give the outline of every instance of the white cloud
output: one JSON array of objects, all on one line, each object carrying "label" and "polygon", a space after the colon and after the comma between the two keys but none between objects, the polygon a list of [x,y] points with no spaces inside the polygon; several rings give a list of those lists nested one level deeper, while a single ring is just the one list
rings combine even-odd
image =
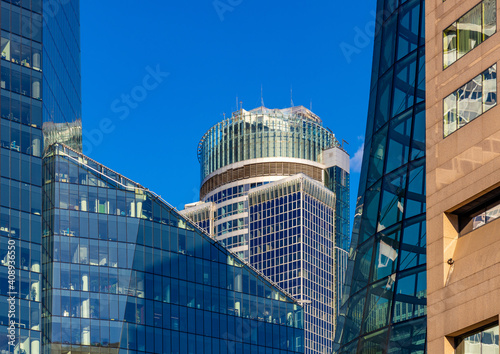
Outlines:
[{"label": "white cloud", "polygon": [[361,167],[363,158],[364,142],[358,149],[354,155],[350,160],[350,166],[351,172],[361,173]]}]

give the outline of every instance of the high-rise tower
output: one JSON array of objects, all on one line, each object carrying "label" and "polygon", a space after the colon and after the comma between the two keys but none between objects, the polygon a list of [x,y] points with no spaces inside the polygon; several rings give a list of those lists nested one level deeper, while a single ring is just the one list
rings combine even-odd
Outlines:
[{"label": "high-rise tower", "polygon": [[[53,129],[49,129],[51,124],[59,124],[60,129],[72,138],[63,140],[77,148],[81,142],[80,54],[79,1],[1,0],[1,31],[0,130],[1,149],[0,154],[0,261],[3,266],[0,270],[0,352],[40,353],[41,331],[42,214],[42,170],[43,136],[58,136],[61,140],[63,134],[55,134]],[[13,297],[13,301],[7,302],[9,296]]]},{"label": "high-rise tower", "polygon": [[339,353],[394,353],[399,352],[424,353],[426,349],[426,281],[425,166],[425,67],[424,44],[424,0],[378,0],[377,5],[377,17],[369,107],[362,167],[357,206],[352,238],[345,293],[349,296],[340,313],[346,324],[338,326],[342,346]]},{"label": "high-rise tower", "polygon": [[305,316],[305,353],[322,353],[331,351],[338,308],[347,261],[347,250],[349,242],[349,158],[331,131],[323,126],[320,118],[308,109],[299,106],[283,109],[270,109],[261,107],[248,111],[242,109],[234,113],[232,117],[217,124],[206,133],[200,142],[198,151],[201,165],[201,202],[187,205],[183,213],[221,242],[255,267],[304,304]]}]

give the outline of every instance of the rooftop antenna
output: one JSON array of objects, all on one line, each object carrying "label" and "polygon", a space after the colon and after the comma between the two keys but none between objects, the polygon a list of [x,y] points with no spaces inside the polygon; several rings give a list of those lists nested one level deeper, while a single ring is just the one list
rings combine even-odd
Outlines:
[{"label": "rooftop antenna", "polygon": [[311,98],[310,105],[310,111],[312,111],[312,100]]},{"label": "rooftop antenna", "polygon": [[242,110],[242,101],[240,101],[240,110]]},{"label": "rooftop antenna", "polygon": [[291,107],[294,107],[293,98],[293,89],[292,86],[290,90],[291,100]]},{"label": "rooftop antenna", "polygon": [[263,92],[263,87],[261,83],[261,106],[264,107]]}]

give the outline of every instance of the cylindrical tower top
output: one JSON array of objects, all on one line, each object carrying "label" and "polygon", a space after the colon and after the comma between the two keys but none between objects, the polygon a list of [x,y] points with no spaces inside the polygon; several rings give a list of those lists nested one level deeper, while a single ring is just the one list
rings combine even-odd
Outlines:
[{"label": "cylindrical tower top", "polygon": [[233,113],[231,117],[217,124],[207,131],[200,141],[198,148],[198,156],[201,166],[201,181],[218,169],[237,162],[253,159],[275,157],[286,157],[302,159],[317,162],[321,162],[323,150],[340,144],[331,131],[323,127],[321,119],[311,111],[302,106],[281,109],[270,109],[261,107],[248,111],[242,109]]}]

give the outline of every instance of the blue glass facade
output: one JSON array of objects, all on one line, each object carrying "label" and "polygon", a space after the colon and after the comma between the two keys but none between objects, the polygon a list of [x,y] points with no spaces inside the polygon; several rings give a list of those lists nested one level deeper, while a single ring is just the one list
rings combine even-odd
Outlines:
[{"label": "blue glass facade", "polygon": [[346,324],[338,326],[338,338],[342,338],[339,353],[426,353],[426,246],[425,204],[425,84],[424,29],[424,0],[378,0],[377,5],[377,27],[375,39],[369,109],[359,193],[347,275],[346,292],[350,296],[343,304],[341,315]]},{"label": "blue glass facade", "polygon": [[250,260],[252,265],[289,292],[304,305],[305,353],[331,353],[336,317],[335,296],[336,290],[334,257],[335,247],[334,233],[335,203],[335,195],[321,184],[312,180],[304,175],[299,175],[272,183],[256,189],[249,194],[250,214]]},{"label": "blue glass facade", "polygon": [[67,147],[58,144],[50,147],[44,158],[44,219],[43,236],[44,254],[43,341],[45,353],[225,353],[278,354],[303,352],[303,310],[296,301],[280,290],[186,219],[152,192]]},{"label": "blue glass facade", "polygon": [[80,51],[80,0],[57,0],[43,2],[43,82],[43,129],[46,147],[55,142],[62,142],[80,151],[82,147],[81,98],[81,74]]},{"label": "blue glass facade", "polygon": [[[0,171],[1,175],[0,188],[0,273],[0,353],[41,353],[41,306],[42,286],[41,282],[42,234],[42,168],[43,138],[42,129],[50,111],[55,112],[54,107],[71,105],[80,112],[80,78],[79,20],[79,1],[2,0],[0,11],[1,43],[0,122]],[[66,99],[62,91],[69,91],[68,82],[75,84],[74,92]],[[56,85],[56,79],[63,83],[58,91],[51,93],[51,87]],[[79,65],[67,72],[70,57]],[[58,117],[76,116],[65,111]],[[72,37],[66,35],[70,22]],[[68,7],[76,10],[71,13],[66,13]],[[13,300],[8,302],[9,294]]]},{"label": "blue glass facade", "polygon": [[338,144],[338,142],[330,131],[322,126],[321,119],[312,112],[300,106],[283,109],[271,109],[260,107],[248,112],[242,109],[234,113],[232,117],[219,123],[210,129],[201,140],[198,147],[198,156],[201,167],[201,181],[215,171],[225,166],[241,161],[253,159],[275,157],[284,157],[304,159],[314,161],[321,161],[323,150]]},{"label": "blue glass facade", "polygon": [[335,166],[325,169],[325,186],[334,192],[336,197],[335,204],[335,221],[334,225],[335,233],[335,255],[334,259],[335,263],[334,268],[336,282],[338,285],[336,289],[336,313],[338,313],[344,293],[344,286],[348,260],[348,253],[350,242],[350,217],[349,213],[350,199],[350,175],[347,171],[338,166]]}]

